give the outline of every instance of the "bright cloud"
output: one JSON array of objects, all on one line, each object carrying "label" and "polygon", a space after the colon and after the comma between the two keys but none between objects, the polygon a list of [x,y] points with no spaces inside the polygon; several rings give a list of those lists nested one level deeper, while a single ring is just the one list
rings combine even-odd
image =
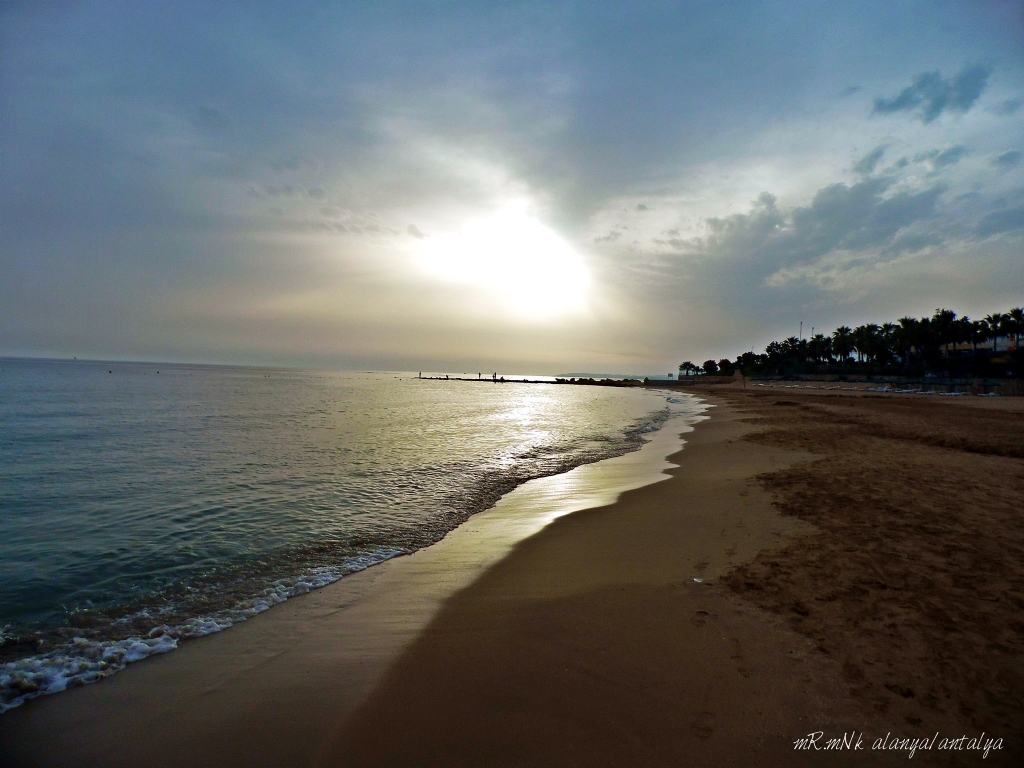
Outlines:
[{"label": "bright cloud", "polygon": [[457,230],[424,238],[415,247],[414,256],[429,277],[467,286],[493,297],[505,309],[524,319],[545,320],[569,313],[580,313],[585,307],[586,293],[590,280],[583,258],[563,239],[531,214],[527,203],[514,201],[494,213],[467,222]]}]

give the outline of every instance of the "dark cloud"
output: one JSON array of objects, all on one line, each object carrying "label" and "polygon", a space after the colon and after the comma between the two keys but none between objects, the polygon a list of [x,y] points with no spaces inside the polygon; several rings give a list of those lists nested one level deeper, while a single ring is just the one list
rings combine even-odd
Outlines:
[{"label": "dark cloud", "polygon": [[837,96],[842,99],[846,98],[859,92],[862,90],[862,86],[848,86],[841,91]]},{"label": "dark cloud", "polygon": [[223,113],[216,109],[208,106],[200,106],[194,109],[190,119],[194,127],[203,130],[215,131],[224,129],[230,126],[230,121]]},{"label": "dark cloud", "polygon": [[936,119],[944,112],[965,112],[971,108],[984,90],[993,68],[985,65],[972,65],[966,67],[951,79],[944,79],[938,71],[919,74],[913,84],[891,98],[878,97],[874,101],[873,114],[889,114],[901,112],[916,113],[923,123],[928,124]]},{"label": "dark cloud", "polygon": [[1007,116],[1012,115],[1019,111],[1024,104],[1024,99],[1020,98],[1014,98],[1000,102],[1000,103],[988,108],[988,111],[1001,116]]},{"label": "dark cloud", "polygon": [[645,211],[649,210],[647,205],[640,203],[641,204],[637,204],[636,209],[638,211]]},{"label": "dark cloud", "polygon": [[969,153],[967,148],[963,145],[955,145],[944,150],[931,150],[927,152],[921,153],[914,157],[915,162],[927,162],[934,172],[956,164]]},{"label": "dark cloud", "polygon": [[1005,168],[1009,168],[1014,167],[1019,164],[1024,154],[1016,150],[1010,150],[999,154],[992,160],[992,164],[998,167]]},{"label": "dark cloud", "polygon": [[407,228],[407,233],[412,236],[418,239],[423,239],[428,236],[420,230],[419,230],[417,226],[413,224],[409,224]]},{"label": "dark cloud", "polygon": [[834,250],[861,250],[888,246],[895,235],[903,228],[932,214],[936,200],[943,190],[937,187],[917,193],[902,192],[883,198],[891,183],[886,180],[867,180],[854,185],[834,184],[819,190],[810,206],[794,209],[788,234],[783,240],[793,256],[803,251],[809,259]]},{"label": "dark cloud", "polygon": [[281,159],[271,164],[271,166],[274,170],[281,171],[295,171],[299,170],[303,163],[303,159],[297,156],[293,156],[287,158]]},{"label": "dark cloud", "polygon": [[1018,207],[991,213],[983,217],[979,222],[976,230],[978,235],[985,238],[1004,233],[1024,230],[1024,207]]},{"label": "dark cloud", "polygon": [[856,163],[853,167],[854,171],[861,174],[870,174],[874,171],[884,154],[886,148],[883,146],[879,146]]},{"label": "dark cloud", "polygon": [[967,148],[963,145],[956,145],[938,153],[934,158],[932,162],[936,169],[947,167],[957,163],[968,154]]},{"label": "dark cloud", "polygon": [[929,222],[943,188],[936,186],[917,192],[904,191],[889,195],[893,180],[882,177],[870,177],[852,185],[834,184],[819,190],[809,205],[786,211],[779,208],[775,196],[765,192],[756,200],[748,213],[706,220],[709,233],[706,237],[685,244],[682,250],[685,255],[696,257],[706,270],[703,280],[726,284],[721,287],[731,292],[757,291],[768,277],[781,271],[810,266],[820,259],[841,252],[868,254],[874,258],[895,256],[902,252],[913,251],[935,243],[936,237]]},{"label": "dark cloud", "polygon": [[593,238],[595,243],[608,242],[612,242],[618,239],[622,236],[622,233],[618,231],[609,231],[606,235]]}]

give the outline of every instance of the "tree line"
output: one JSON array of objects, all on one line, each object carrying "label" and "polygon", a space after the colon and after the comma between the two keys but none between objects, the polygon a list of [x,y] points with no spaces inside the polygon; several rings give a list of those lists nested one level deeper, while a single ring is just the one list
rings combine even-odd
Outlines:
[{"label": "tree line", "polygon": [[1024,376],[1024,355],[1020,347],[1020,338],[1024,331],[1024,308],[1018,307],[1003,313],[990,314],[980,320],[958,315],[950,309],[937,309],[930,318],[903,317],[894,323],[867,324],[854,328],[841,326],[828,335],[817,333],[805,339],[794,336],[769,343],[763,353],[745,352],[734,359],[706,360],[700,366],[686,360],[679,367],[679,377],[702,375],[734,375],[738,370],[745,375],[841,374],[944,375],[957,377]]}]

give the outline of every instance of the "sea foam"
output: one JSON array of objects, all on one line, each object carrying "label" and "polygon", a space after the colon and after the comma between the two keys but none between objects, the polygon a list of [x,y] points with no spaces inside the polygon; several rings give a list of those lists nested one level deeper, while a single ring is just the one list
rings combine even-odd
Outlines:
[{"label": "sea foam", "polygon": [[60,649],[0,665],[0,713],[5,712],[35,697],[60,692],[72,687],[97,681],[125,668],[127,664],[176,649],[180,640],[199,637],[221,631],[289,599],[335,582],[346,576],[406,553],[398,549],[384,549],[351,558],[338,567],[317,568],[294,579],[281,580],[267,588],[259,595],[213,615],[197,617],[177,626],[161,625],[151,630],[146,637],[131,637],[114,641],[98,641],[77,637]]}]

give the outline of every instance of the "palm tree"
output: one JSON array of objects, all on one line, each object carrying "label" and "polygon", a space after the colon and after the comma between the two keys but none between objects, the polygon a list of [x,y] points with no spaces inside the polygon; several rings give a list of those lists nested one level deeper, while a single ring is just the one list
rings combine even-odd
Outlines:
[{"label": "palm tree", "polygon": [[910,362],[910,349],[915,348],[920,328],[920,321],[912,317],[906,316],[898,319],[899,329],[897,343],[897,351],[903,355],[905,365],[909,366]]},{"label": "palm tree", "polygon": [[881,327],[873,323],[862,326],[857,330],[861,331],[861,342],[866,360],[872,370],[879,355],[881,344]]},{"label": "palm tree", "polygon": [[1010,332],[1014,333],[1015,341],[1015,348],[1020,350],[1020,338],[1022,333],[1024,333],[1024,308],[1018,307],[1010,310],[1005,316],[1009,318]]},{"label": "palm tree", "polygon": [[915,336],[915,346],[919,354],[924,361],[938,356],[941,343],[941,336],[931,318],[922,318],[917,322]]},{"label": "palm tree", "polygon": [[1005,325],[1007,324],[1008,316],[1002,314],[996,313],[987,315],[984,319],[993,343],[993,351],[998,353],[998,337],[1006,333]]},{"label": "palm tree", "polygon": [[954,311],[946,309],[936,309],[935,313],[932,318],[932,326],[936,331],[938,338],[938,345],[945,346],[948,356],[950,343],[955,343],[955,323],[957,316]]},{"label": "palm tree", "polygon": [[961,343],[971,342],[973,333],[972,328],[972,322],[968,316],[963,316],[951,324],[950,335],[954,345],[954,353],[956,349]]},{"label": "palm tree", "polygon": [[880,328],[880,334],[879,338],[880,344],[880,352],[885,352],[885,365],[891,365],[893,356],[896,356],[896,345],[897,341],[896,336],[898,330],[898,326],[889,322],[885,322]]},{"label": "palm tree", "polygon": [[976,355],[978,349],[978,345],[983,342],[988,338],[987,331],[987,324],[983,321],[970,321],[970,325],[969,338],[973,346],[973,349]]},{"label": "palm tree", "polygon": [[845,363],[848,359],[853,346],[852,330],[846,326],[840,326],[832,333],[832,348],[839,358],[840,362]]},{"label": "palm tree", "polygon": [[819,333],[813,335],[809,341],[808,346],[810,357],[817,363],[821,363],[831,357],[831,339]]},{"label": "palm tree", "polygon": [[794,336],[790,336],[784,340],[783,344],[785,357],[796,360],[802,360],[805,356],[803,352],[806,342]]},{"label": "palm tree", "polygon": [[873,324],[867,324],[858,327],[853,331],[852,336],[853,343],[858,352],[858,358],[865,362],[872,363],[877,354],[878,340],[880,333],[880,326]]}]

